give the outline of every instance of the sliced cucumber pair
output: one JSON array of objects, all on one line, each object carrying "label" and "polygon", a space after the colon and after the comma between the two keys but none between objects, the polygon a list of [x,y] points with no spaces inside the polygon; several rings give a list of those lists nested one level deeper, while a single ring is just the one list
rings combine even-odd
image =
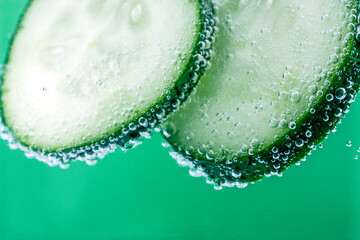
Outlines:
[{"label": "sliced cucumber pair", "polygon": [[217,186],[236,184],[240,186],[283,171],[303,157],[333,129],[353,101],[359,86],[359,40],[358,26],[359,2],[354,0],[277,0],[214,0],[219,21],[211,67],[208,61],[213,53],[211,49],[217,27],[212,3],[205,1],[142,1],[98,0],[76,1],[35,0],[27,10],[11,47],[1,89],[3,136],[37,157],[63,162],[73,159],[92,159],[117,146],[128,147],[140,136],[147,136],[149,129],[164,121],[170,112],[179,108],[205,72],[189,101],[173,114],[165,124],[164,135],[175,151],[171,154],[182,163],[190,165],[196,174],[206,176]]},{"label": "sliced cucumber pair", "polygon": [[214,8],[208,0],[173,0],[169,1],[155,0],[87,0],[83,1],[63,0],[34,0],[29,4],[11,44],[1,86],[1,112],[3,124],[2,135],[15,147],[19,147],[35,157],[52,162],[67,162],[71,159],[93,159],[113,150],[115,146],[130,147],[135,144],[134,139],[148,135],[150,129],[164,120],[168,113],[178,108],[179,104],[184,101],[208,65],[215,27]]}]

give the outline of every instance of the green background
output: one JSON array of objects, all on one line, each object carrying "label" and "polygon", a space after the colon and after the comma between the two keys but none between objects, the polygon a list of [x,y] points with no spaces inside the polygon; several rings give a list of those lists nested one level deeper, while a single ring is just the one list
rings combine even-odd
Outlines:
[{"label": "green background", "polygon": [[[0,240],[19,239],[187,239],[311,239],[360,239],[360,160],[353,160],[360,142],[359,130],[360,100],[352,106],[351,111],[339,126],[338,132],[331,135],[324,143],[324,148],[316,151],[300,166],[293,167],[284,173],[283,177],[272,177],[243,189],[232,188],[216,191],[201,178],[190,177],[187,168],[179,167],[169,155],[168,150],[161,146],[162,139],[158,133],[135,149],[124,153],[119,150],[115,153],[109,155],[92,167],[80,162],[74,162],[68,170],[62,170],[58,167],[52,168],[34,159],[27,159],[22,152],[9,149],[4,141],[0,141]],[[14,30],[18,18],[27,0],[0,0],[0,59],[4,58],[10,35]],[[353,145],[350,149],[344,145],[349,140],[353,140]]]}]

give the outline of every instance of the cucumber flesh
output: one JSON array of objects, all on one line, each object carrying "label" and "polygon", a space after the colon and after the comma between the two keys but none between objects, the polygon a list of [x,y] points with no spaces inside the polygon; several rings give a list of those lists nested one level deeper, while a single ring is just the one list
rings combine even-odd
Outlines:
[{"label": "cucumber flesh", "polygon": [[358,1],[319,0],[273,1],[229,1],[218,1],[218,12],[220,20],[218,37],[215,46],[216,55],[212,61],[212,66],[201,79],[195,94],[191,96],[191,102],[169,118],[163,133],[176,152],[172,153],[180,162],[188,161],[197,174],[204,175],[219,186],[236,184],[240,186],[273,174],[279,174],[306,154],[320,141],[335,124],[347,109],[347,105],[352,102],[358,86],[358,67],[355,60],[358,56],[358,44],[356,40],[358,15]]},{"label": "cucumber flesh", "polygon": [[[36,150],[41,155],[58,153],[62,156],[67,153],[76,158],[80,150],[93,157],[92,148],[97,149],[107,143],[114,142],[122,145],[136,137],[140,137],[139,131],[143,131],[161,121],[187,96],[206,66],[209,54],[214,23],[212,6],[206,1],[190,0],[155,1],[95,0],[78,1],[68,0],[34,0],[27,9],[15,35],[10,49],[1,87],[1,103],[3,124],[7,127],[2,131],[9,130],[12,137],[5,136],[19,142],[23,148]],[[205,64],[201,66],[193,59],[201,57]],[[205,42],[209,44],[200,49],[199,44]]]}]

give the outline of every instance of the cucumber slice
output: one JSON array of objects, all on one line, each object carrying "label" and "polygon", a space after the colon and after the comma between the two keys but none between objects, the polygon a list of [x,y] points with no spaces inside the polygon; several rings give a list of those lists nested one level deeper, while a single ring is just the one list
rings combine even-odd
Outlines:
[{"label": "cucumber slice", "polygon": [[348,110],[348,105],[353,102],[359,86],[359,41],[358,25],[359,3],[354,0],[316,0],[241,1],[230,0],[218,2],[219,26],[219,35],[214,47],[216,54],[212,61],[212,66],[201,79],[195,94],[190,96],[192,101],[170,117],[165,126],[163,134],[176,152],[171,153],[181,164],[190,165],[192,174],[206,176],[210,182],[219,187],[237,185],[242,188],[249,182],[257,181],[264,176],[277,175],[302,158],[322,140]]},{"label": "cucumber slice", "polygon": [[112,151],[115,145],[130,147],[134,144],[126,144],[149,132],[149,128],[164,120],[169,112],[173,111],[187,97],[208,64],[215,23],[213,6],[206,0],[174,0],[170,1],[156,0],[150,1],[134,0],[87,0],[83,1],[63,0],[34,0],[28,7],[19,25],[9,51],[6,67],[1,86],[2,130],[3,138],[8,139],[11,145],[25,150],[28,154],[47,161],[67,161],[71,159],[90,159],[103,156],[104,152]]}]

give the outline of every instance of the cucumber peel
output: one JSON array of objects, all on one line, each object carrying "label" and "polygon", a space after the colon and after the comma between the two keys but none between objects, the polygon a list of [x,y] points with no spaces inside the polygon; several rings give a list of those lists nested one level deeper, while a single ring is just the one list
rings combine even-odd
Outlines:
[{"label": "cucumber peel", "polygon": [[218,189],[224,186],[234,186],[243,187],[266,176],[281,175],[283,171],[304,158],[320,142],[327,136],[348,110],[359,88],[359,37],[358,28],[359,2],[354,0],[342,1],[329,0],[311,1],[234,1],[218,1],[219,31],[214,49],[216,54],[212,60],[212,66],[201,79],[190,102],[169,118],[164,128],[163,135],[173,148],[171,155],[182,165],[190,166],[190,173],[195,176],[203,176]]},{"label": "cucumber peel", "polygon": [[216,21],[212,4],[208,0],[174,1],[132,1],[94,0],[78,1],[32,0],[26,9],[15,33],[8,52],[4,73],[1,77],[1,136],[8,141],[12,148],[20,148],[30,157],[35,157],[52,165],[66,163],[73,159],[86,160],[100,158],[117,147],[130,148],[138,144],[142,137],[148,137],[151,129],[161,122],[185,100],[208,66]]}]

